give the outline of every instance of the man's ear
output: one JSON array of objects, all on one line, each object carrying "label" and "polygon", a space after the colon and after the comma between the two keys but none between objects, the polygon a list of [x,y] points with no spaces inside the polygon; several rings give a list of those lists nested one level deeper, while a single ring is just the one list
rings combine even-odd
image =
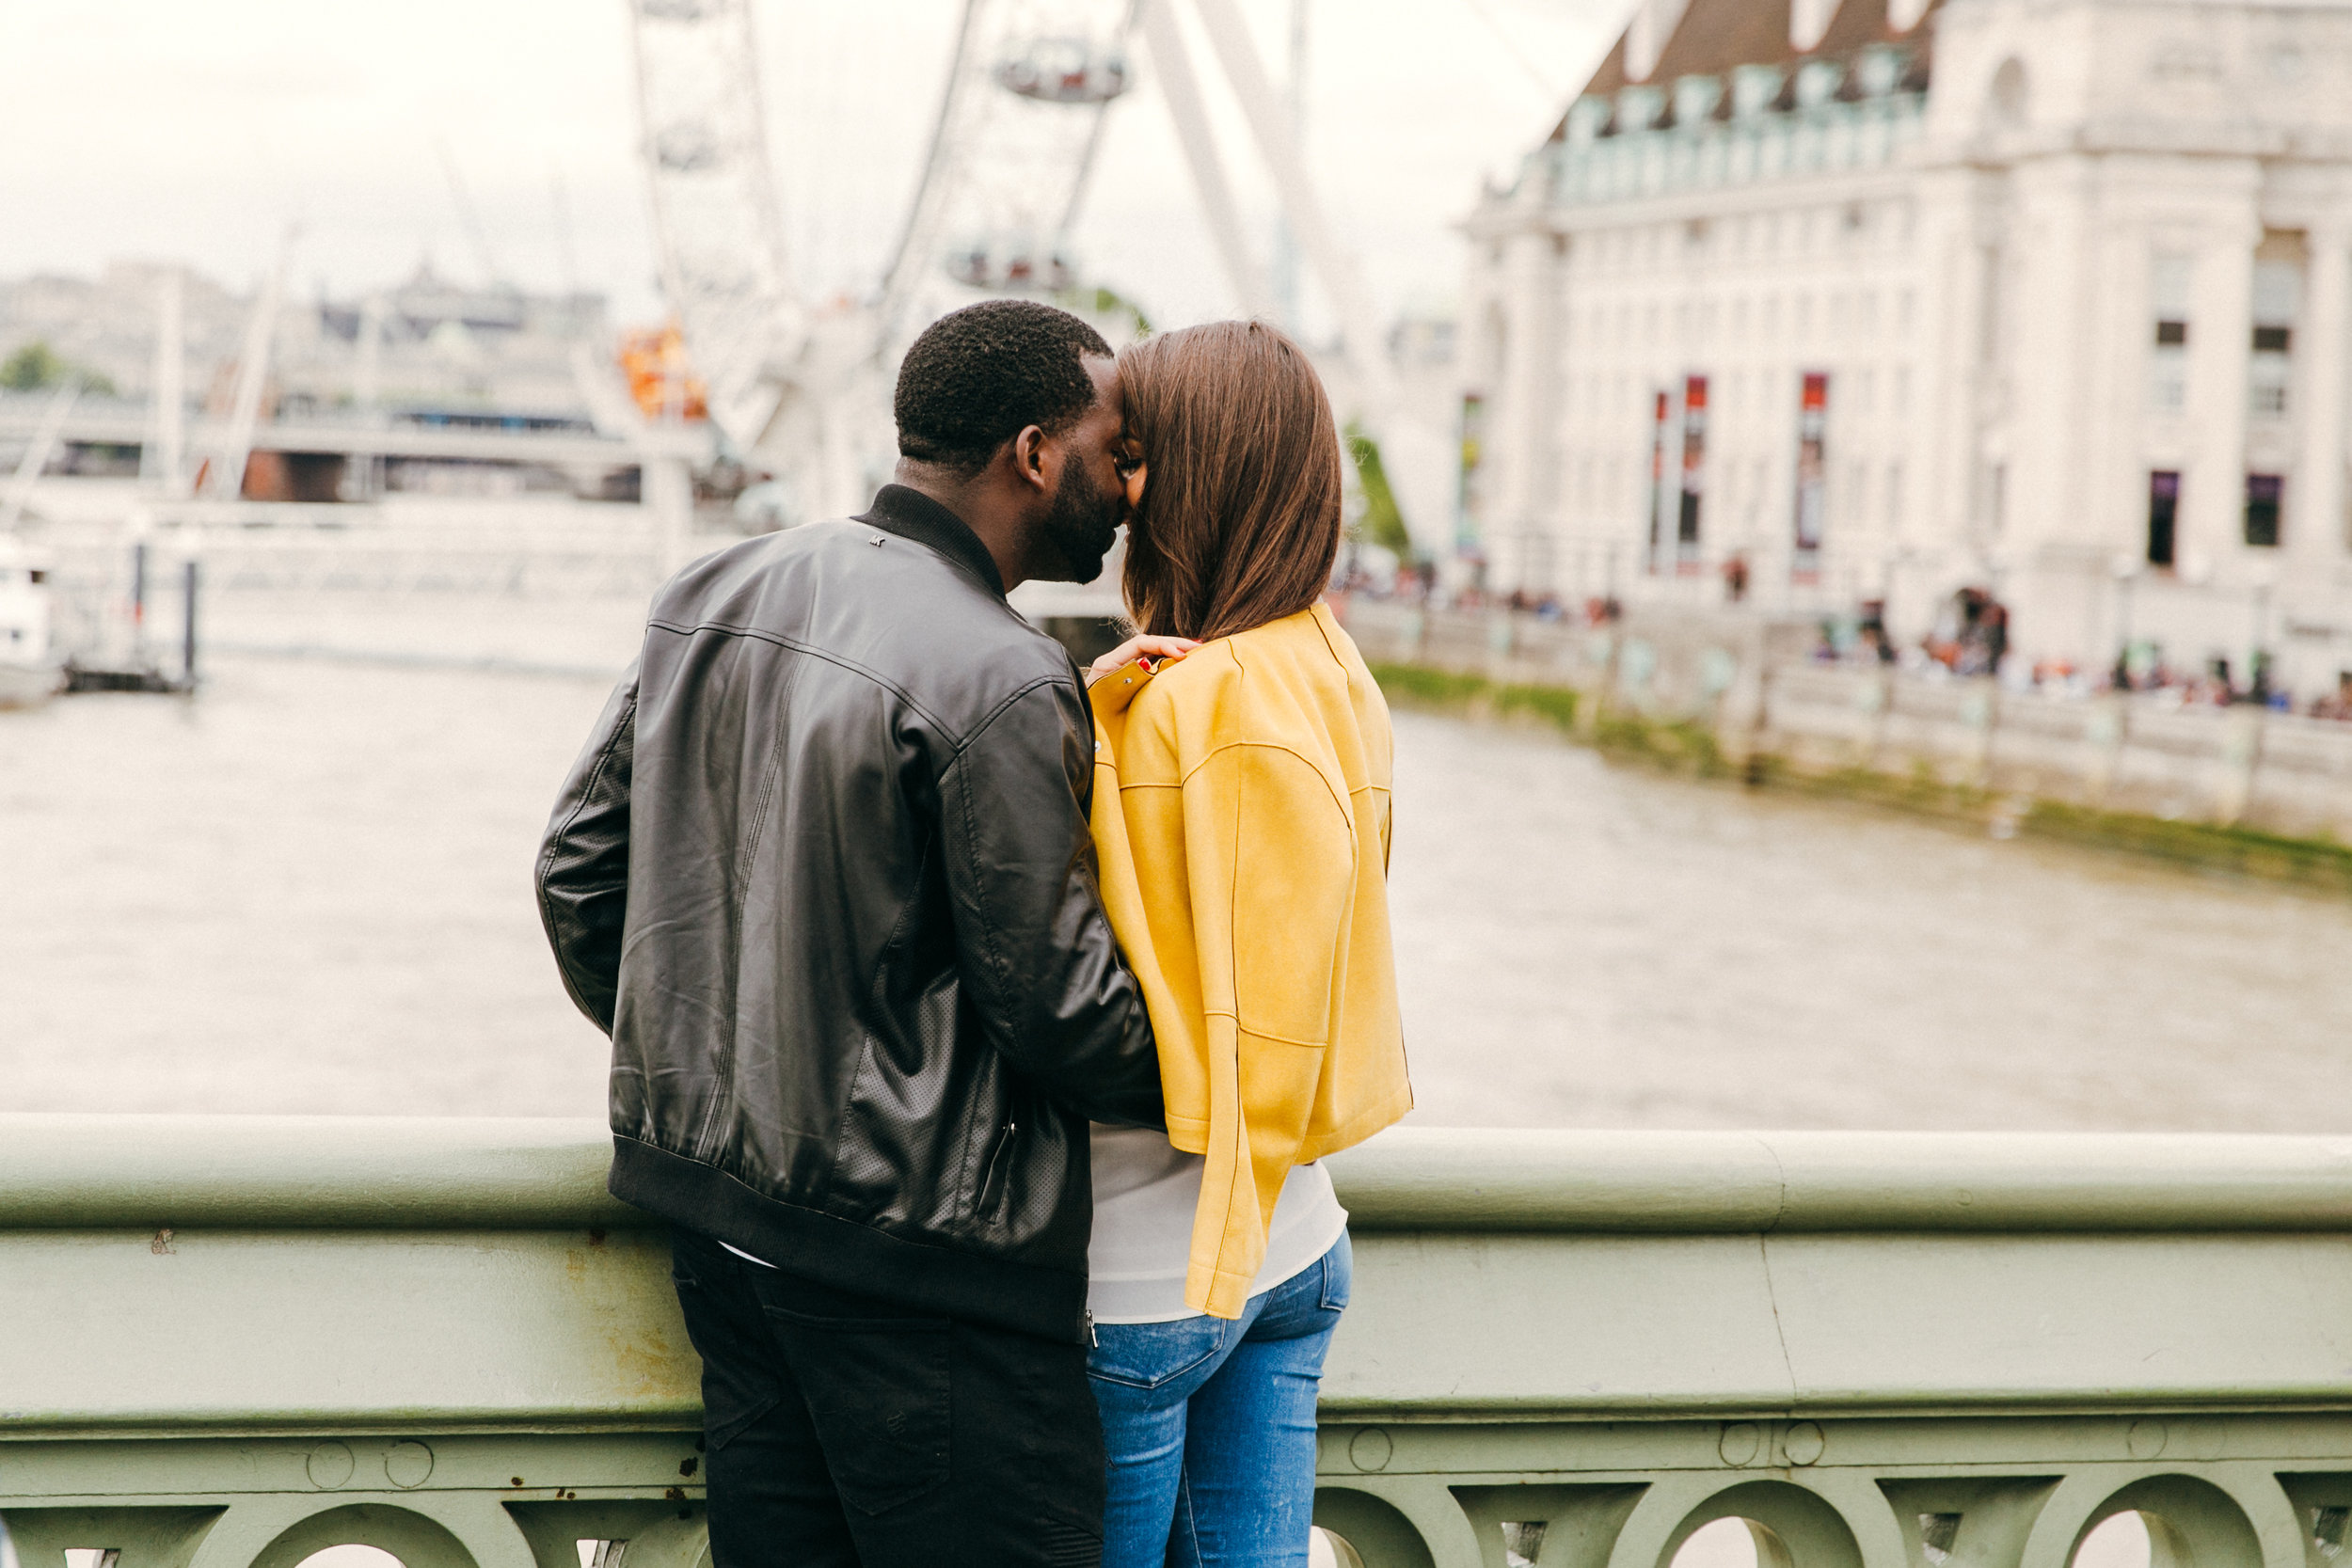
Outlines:
[{"label": "man's ear", "polygon": [[1011,452],[1015,469],[1022,479],[1043,492],[1051,489],[1045,471],[1045,451],[1047,437],[1041,427],[1031,425],[1023,429],[1012,440]]}]

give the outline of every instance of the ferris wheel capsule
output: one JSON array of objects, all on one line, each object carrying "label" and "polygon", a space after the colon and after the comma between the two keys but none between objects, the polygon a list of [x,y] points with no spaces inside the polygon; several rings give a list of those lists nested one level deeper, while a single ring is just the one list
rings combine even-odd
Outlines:
[{"label": "ferris wheel capsule", "polygon": [[1014,238],[973,241],[951,248],[945,258],[945,270],[953,280],[967,287],[993,293],[1048,293],[1067,291],[1075,281],[1075,269],[1058,251]]},{"label": "ferris wheel capsule", "polygon": [[993,79],[1009,93],[1035,101],[1064,104],[1101,105],[1123,95],[1130,84],[1130,70],[1123,53],[1114,48],[1101,47],[1084,37],[1063,35],[1035,38],[1009,52],[993,70]]},{"label": "ferris wheel capsule", "polygon": [[717,137],[707,124],[696,121],[681,121],[666,127],[652,138],[652,152],[661,168],[680,172],[694,172],[709,168],[720,163],[721,151]]}]

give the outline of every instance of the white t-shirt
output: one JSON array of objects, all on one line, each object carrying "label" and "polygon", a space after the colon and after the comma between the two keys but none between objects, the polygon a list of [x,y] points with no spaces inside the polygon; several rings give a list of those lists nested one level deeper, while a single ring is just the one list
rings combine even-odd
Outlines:
[{"label": "white t-shirt", "polygon": [[[1199,1315],[1183,1300],[1193,1228],[1204,1164],[1203,1157],[1176,1150],[1159,1131],[1090,1125],[1094,1207],[1089,1256],[1090,1316],[1098,1324],[1168,1322]],[[1328,1173],[1319,1163],[1293,1167],[1278,1198],[1264,1258],[1249,1293],[1253,1296],[1284,1282],[1320,1259],[1339,1240],[1349,1217],[1338,1202]],[[723,1242],[725,1251],[771,1270],[774,1265]]]},{"label": "white t-shirt", "polygon": [[[1160,1131],[1092,1125],[1091,1160],[1094,1211],[1089,1255],[1089,1307],[1097,1323],[1163,1323],[1198,1315],[1183,1299],[1204,1164],[1201,1156],[1176,1150]],[[1266,1254],[1249,1292],[1253,1296],[1282,1283],[1320,1259],[1340,1240],[1347,1221],[1324,1165],[1312,1163],[1290,1170],[1269,1226]]]}]

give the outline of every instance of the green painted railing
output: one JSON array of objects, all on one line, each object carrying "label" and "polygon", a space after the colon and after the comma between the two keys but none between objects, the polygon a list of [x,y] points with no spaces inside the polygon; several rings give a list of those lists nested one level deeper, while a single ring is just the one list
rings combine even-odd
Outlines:
[{"label": "green painted railing", "polygon": [[[2148,1136],[1573,1133],[1400,1129],[1332,1163],[1358,1233],[1358,1288],[1326,1381],[1318,1520],[1368,1564],[1663,1568],[1701,1525],[1744,1517],[1773,1568],[2062,1568],[2099,1520],[2137,1510],[2165,1568],[2325,1568],[2339,1557],[2352,1503],[2352,1140]],[[118,1553],[117,1568],[292,1568],[322,1546],[362,1542],[428,1568],[690,1568],[704,1556],[695,1367],[667,1285],[664,1237],[602,1194],[603,1133],[580,1122],[0,1117],[0,1509],[25,1568],[66,1568],[66,1552]]]}]

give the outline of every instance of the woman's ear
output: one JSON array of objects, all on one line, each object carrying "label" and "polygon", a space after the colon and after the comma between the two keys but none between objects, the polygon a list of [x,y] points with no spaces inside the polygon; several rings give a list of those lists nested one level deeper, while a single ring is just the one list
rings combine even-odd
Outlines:
[{"label": "woman's ear", "polygon": [[1148,466],[1138,463],[1124,478],[1123,483],[1126,498],[1131,509],[1140,508],[1148,478]]}]

